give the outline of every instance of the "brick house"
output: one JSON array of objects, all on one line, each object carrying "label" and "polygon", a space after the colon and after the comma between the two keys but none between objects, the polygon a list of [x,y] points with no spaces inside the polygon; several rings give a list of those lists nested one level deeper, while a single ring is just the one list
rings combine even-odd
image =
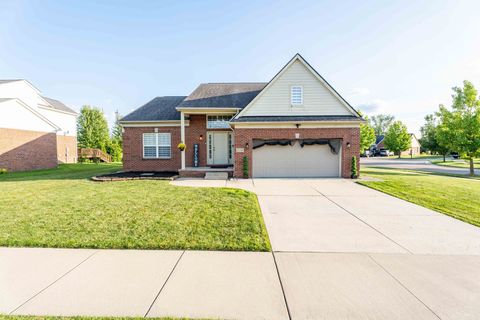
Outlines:
[{"label": "brick house", "polygon": [[51,168],[55,167],[60,163],[74,163],[77,159],[76,121],[77,113],[65,105],[60,101],[42,96],[39,90],[27,81],[21,80],[0,80],[0,168],[4,168],[10,171],[20,171]]},{"label": "brick house", "polygon": [[[359,126],[363,119],[298,53],[267,83],[202,83],[188,96],[158,97],[124,117],[120,122],[123,128],[123,163],[125,171],[177,171],[183,176],[203,177],[206,173],[214,171],[226,172],[235,177],[343,177],[351,177],[351,156],[359,157]],[[186,151],[181,151],[176,147],[182,141],[186,146]]]}]

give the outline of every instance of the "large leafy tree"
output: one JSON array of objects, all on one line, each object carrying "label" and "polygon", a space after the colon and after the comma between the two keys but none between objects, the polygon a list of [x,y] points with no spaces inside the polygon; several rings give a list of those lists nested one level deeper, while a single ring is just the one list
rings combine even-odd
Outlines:
[{"label": "large leafy tree", "polygon": [[85,148],[98,148],[105,152],[110,139],[107,120],[105,118],[103,111],[98,108],[85,105],[81,109],[77,122],[78,146]]},{"label": "large leafy tree", "polygon": [[450,151],[450,148],[439,142],[441,141],[445,141],[446,137],[443,137],[439,131],[438,126],[438,120],[435,114],[431,114],[426,116],[425,117],[425,123],[420,129],[422,137],[420,141],[422,148],[434,154],[439,154],[443,155],[443,159],[444,163],[446,154]]},{"label": "large leafy tree", "polygon": [[470,163],[470,175],[474,176],[474,157],[480,156],[480,101],[478,97],[478,92],[470,81],[464,81],[463,88],[457,87],[452,88],[454,92],[452,96],[453,100],[451,111],[441,104],[440,109],[437,114],[440,120],[439,132],[442,137],[442,144],[452,150],[457,152],[463,157],[467,158]]},{"label": "large leafy tree", "polygon": [[385,135],[388,129],[395,119],[393,115],[383,114],[379,114],[371,117],[371,122],[372,126],[374,129],[375,135]]},{"label": "large leafy tree", "polygon": [[370,122],[367,116],[364,116],[359,112],[362,117],[366,120],[366,123],[360,124],[360,151],[361,153],[365,151],[366,149],[370,148],[371,145],[374,144],[376,139],[374,130],[370,123]]},{"label": "large leafy tree", "polygon": [[390,150],[395,152],[400,159],[401,152],[407,150],[411,145],[411,137],[408,131],[406,126],[400,121],[394,121],[390,126],[387,131],[385,135],[384,143],[386,148]]}]

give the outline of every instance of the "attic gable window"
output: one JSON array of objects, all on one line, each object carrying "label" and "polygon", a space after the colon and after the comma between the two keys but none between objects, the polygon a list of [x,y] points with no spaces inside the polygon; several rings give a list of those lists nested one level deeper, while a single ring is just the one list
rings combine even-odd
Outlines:
[{"label": "attic gable window", "polygon": [[291,89],[291,105],[294,106],[299,106],[303,105],[303,87],[301,86],[292,86]]}]

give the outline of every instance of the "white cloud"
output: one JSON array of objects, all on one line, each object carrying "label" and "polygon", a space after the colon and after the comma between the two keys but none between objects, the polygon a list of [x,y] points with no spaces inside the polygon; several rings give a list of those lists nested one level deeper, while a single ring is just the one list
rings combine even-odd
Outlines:
[{"label": "white cloud", "polygon": [[359,88],[354,88],[351,93],[354,96],[364,96],[370,94],[370,90],[368,88],[358,87]]},{"label": "white cloud", "polygon": [[356,109],[357,109],[368,114],[373,114],[377,113],[388,112],[389,104],[387,101],[380,99],[373,99],[373,100],[362,103],[360,103],[356,105]]}]

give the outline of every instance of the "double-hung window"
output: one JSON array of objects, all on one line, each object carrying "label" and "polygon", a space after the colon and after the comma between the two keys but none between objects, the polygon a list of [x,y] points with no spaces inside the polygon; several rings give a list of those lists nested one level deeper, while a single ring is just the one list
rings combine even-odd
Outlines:
[{"label": "double-hung window", "polygon": [[143,133],[143,158],[152,158],[167,159],[171,158],[171,133]]},{"label": "double-hung window", "polygon": [[303,104],[303,87],[301,86],[292,86],[291,89],[291,105],[294,106],[302,106]]}]

